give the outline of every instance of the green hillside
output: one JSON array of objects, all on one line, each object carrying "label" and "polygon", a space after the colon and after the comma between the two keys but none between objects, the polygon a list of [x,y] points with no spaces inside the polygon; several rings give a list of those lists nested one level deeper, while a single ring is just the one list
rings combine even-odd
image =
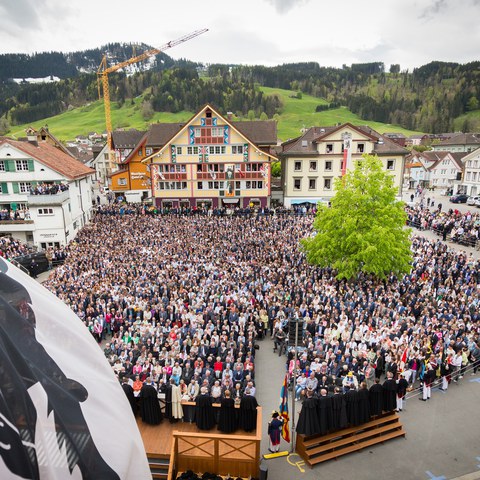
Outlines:
[{"label": "green hillside", "polygon": [[[417,132],[407,130],[398,126],[363,120],[344,107],[315,113],[315,106],[328,103],[325,100],[304,94],[301,99],[292,98],[296,92],[276,88],[258,87],[266,94],[276,94],[280,96],[284,106],[278,121],[278,137],[283,141],[300,135],[300,131],[303,127],[318,126],[329,126],[338,123],[350,122],[357,125],[367,124],[379,132],[401,132],[408,136]],[[91,131],[100,132],[105,131],[105,122],[103,102],[97,101],[83,107],[73,109],[56,116],[44,119],[28,124],[13,127],[9,133],[10,136],[19,137],[24,135],[25,130],[30,124],[37,129],[47,124],[51,132],[61,140],[72,140],[78,135],[85,135]],[[165,113],[155,112],[154,116],[147,122],[143,119],[141,109],[142,95],[131,102],[127,100],[120,109],[117,103],[112,102],[112,121],[114,128],[126,128],[147,129],[150,123],[184,121],[188,120],[191,116],[192,112]]]},{"label": "green hillside", "polygon": [[316,106],[322,104],[326,104],[326,101],[309,95],[303,94],[301,99],[291,97],[296,93],[289,90],[284,90],[276,88],[260,87],[263,92],[267,94],[276,94],[280,95],[284,104],[284,109],[280,117],[278,127],[278,135],[280,139],[284,141],[290,138],[297,137],[303,127],[320,126],[330,126],[339,123],[344,123],[349,122],[355,125],[363,125],[367,124],[380,133],[391,132],[403,133],[407,136],[418,133],[395,125],[385,124],[371,121],[367,122],[343,107],[321,112],[315,112]]}]

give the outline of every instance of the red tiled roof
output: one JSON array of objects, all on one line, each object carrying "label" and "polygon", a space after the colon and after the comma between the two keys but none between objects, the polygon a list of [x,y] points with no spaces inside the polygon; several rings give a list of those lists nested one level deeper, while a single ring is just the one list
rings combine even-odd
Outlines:
[{"label": "red tiled roof", "polygon": [[39,142],[31,143],[27,141],[18,141],[3,137],[0,141],[0,145],[9,144],[13,147],[20,150],[46,166],[70,179],[75,179],[84,177],[95,173],[95,170],[85,166],[83,163],[46,142]]}]

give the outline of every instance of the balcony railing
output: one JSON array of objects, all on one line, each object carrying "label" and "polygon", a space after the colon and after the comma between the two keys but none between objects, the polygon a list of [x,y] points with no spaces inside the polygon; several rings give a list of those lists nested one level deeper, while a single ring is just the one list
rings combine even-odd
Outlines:
[{"label": "balcony railing", "polygon": [[60,192],[56,194],[36,195],[27,195],[28,206],[34,205],[36,206],[53,205],[62,205],[66,201],[70,199],[70,194],[69,190],[65,190],[67,191]]}]

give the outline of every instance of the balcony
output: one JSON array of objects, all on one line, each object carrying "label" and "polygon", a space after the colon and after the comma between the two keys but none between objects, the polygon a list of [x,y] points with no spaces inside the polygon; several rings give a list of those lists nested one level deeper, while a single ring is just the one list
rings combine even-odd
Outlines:
[{"label": "balcony", "polygon": [[56,194],[34,195],[27,195],[28,206],[47,206],[62,205],[66,201],[70,199],[70,194],[69,190],[65,190],[67,191],[60,192]]}]

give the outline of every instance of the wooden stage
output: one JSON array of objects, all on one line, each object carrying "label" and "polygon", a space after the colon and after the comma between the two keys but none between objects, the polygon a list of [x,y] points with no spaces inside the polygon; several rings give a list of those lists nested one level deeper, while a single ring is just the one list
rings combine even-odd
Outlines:
[{"label": "wooden stage", "polygon": [[[147,454],[164,455],[169,457],[171,452],[174,431],[193,433],[200,433],[208,436],[208,434],[218,434],[222,433],[215,428],[209,431],[204,431],[197,428],[195,423],[184,422],[180,421],[176,423],[171,423],[165,418],[160,425],[150,425],[142,422],[141,418],[137,416],[136,420],[144,445],[145,450]],[[256,432],[247,433],[240,429],[234,434],[252,437],[253,440],[256,436]]]}]

